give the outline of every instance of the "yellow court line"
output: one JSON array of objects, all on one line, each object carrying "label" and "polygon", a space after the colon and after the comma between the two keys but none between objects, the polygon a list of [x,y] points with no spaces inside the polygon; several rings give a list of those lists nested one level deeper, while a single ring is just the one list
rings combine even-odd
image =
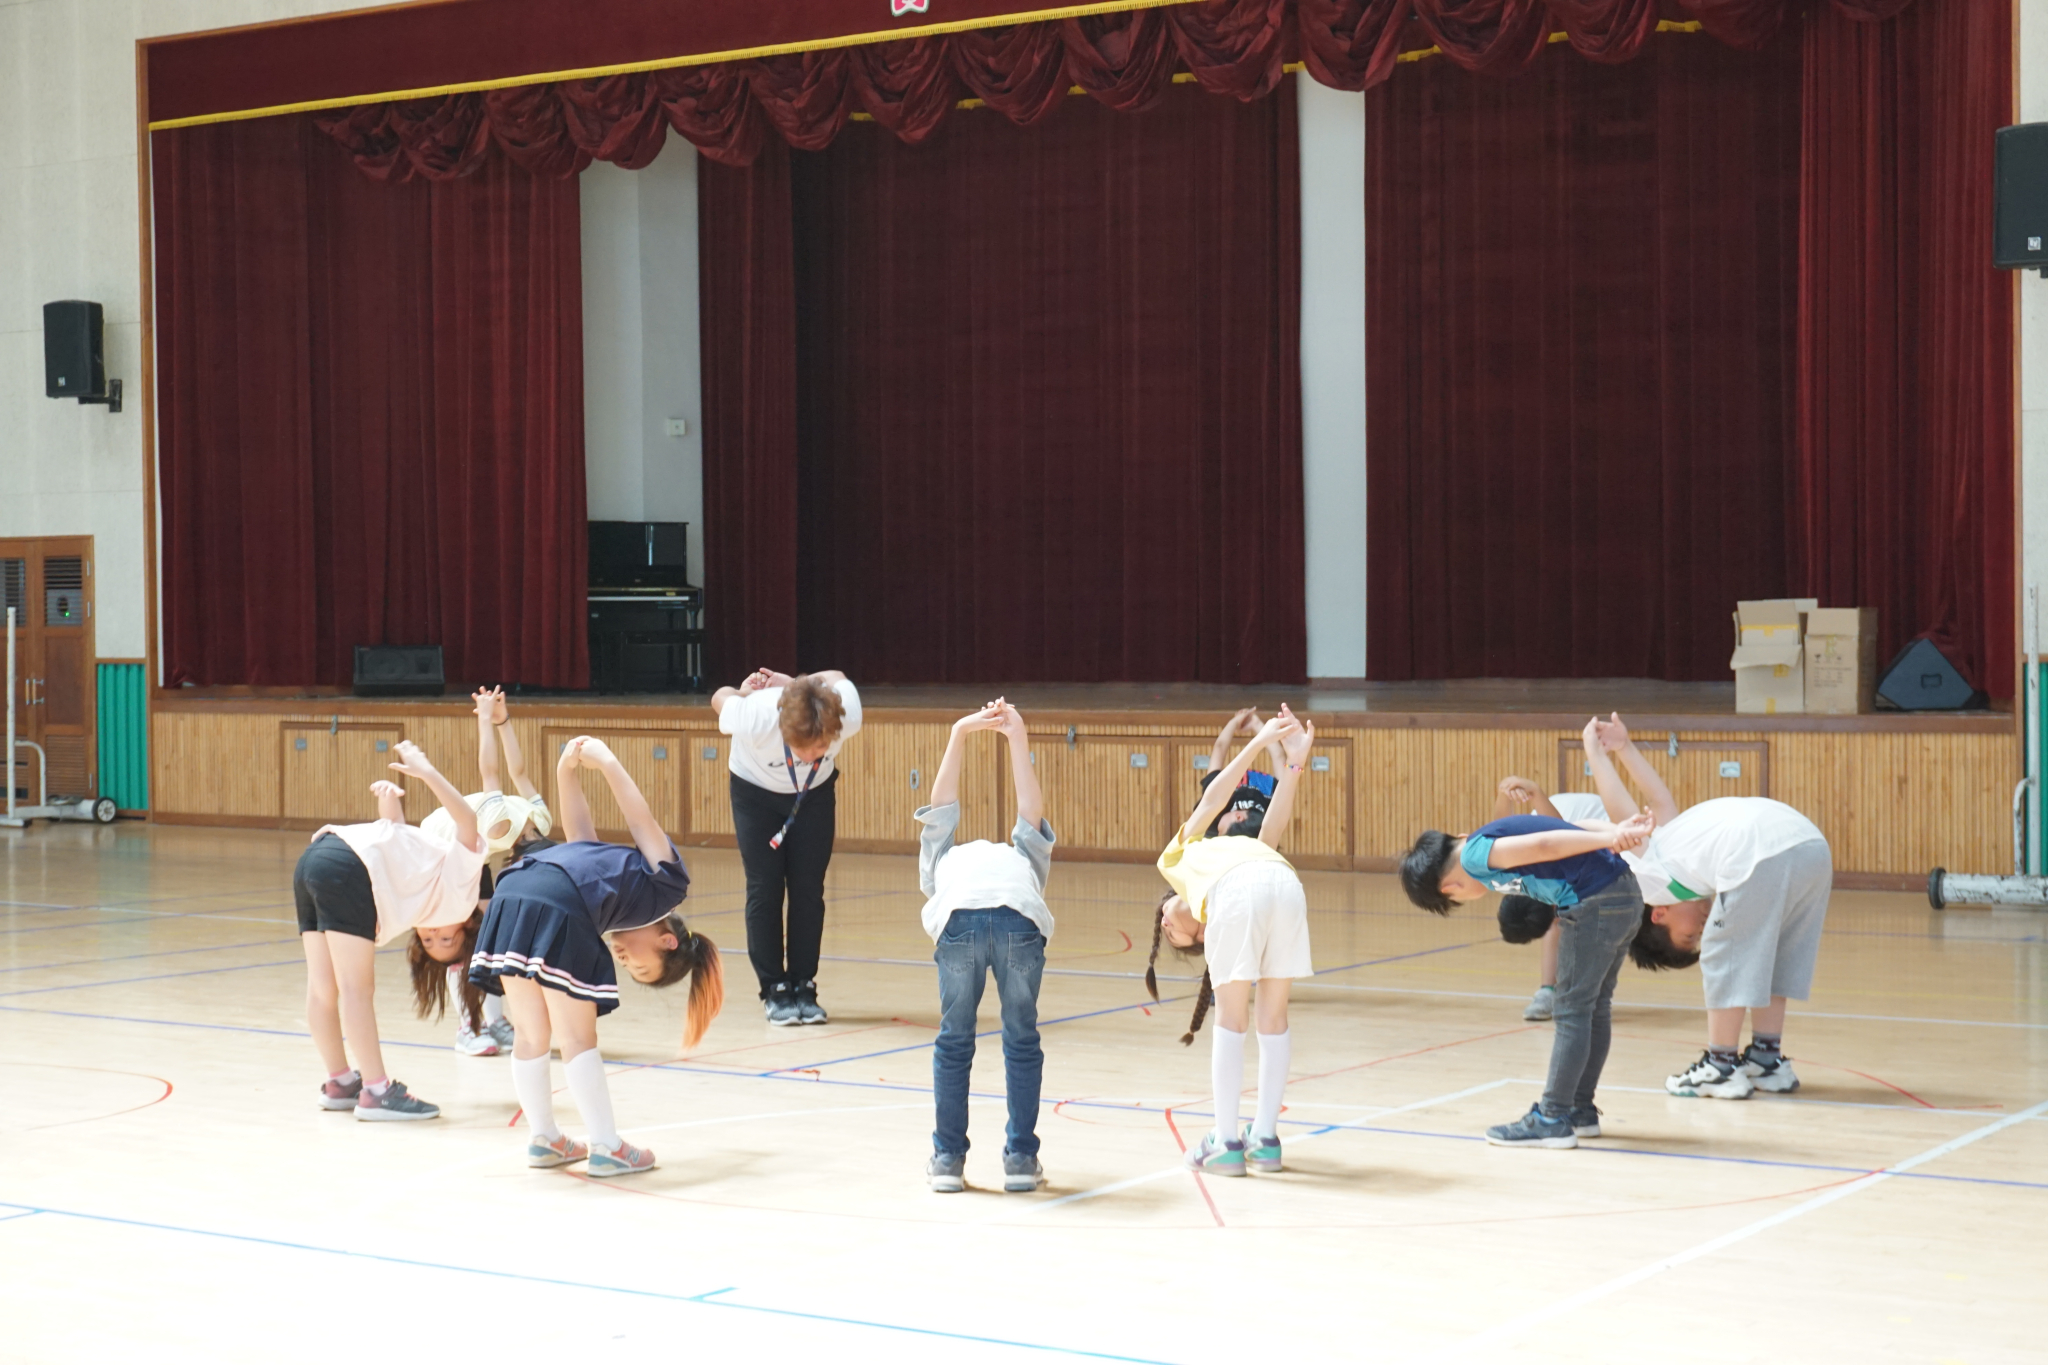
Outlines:
[{"label": "yellow court line", "polygon": [[1192,3],[1199,0],[1096,0],[1088,3],[967,20],[950,21],[808,41],[578,69],[538,73],[398,91],[385,91],[155,121],[147,125],[151,132],[210,124],[360,105],[654,71],[753,59],[818,50],[830,50],[1032,22],[1041,22]]}]

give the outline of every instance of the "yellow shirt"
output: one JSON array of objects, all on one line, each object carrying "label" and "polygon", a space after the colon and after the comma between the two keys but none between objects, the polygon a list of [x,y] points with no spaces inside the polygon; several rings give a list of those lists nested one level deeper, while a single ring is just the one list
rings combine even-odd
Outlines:
[{"label": "yellow shirt", "polygon": [[1257,838],[1235,835],[1187,839],[1181,830],[1158,858],[1157,867],[1175,892],[1181,896],[1197,920],[1206,923],[1206,904],[1214,884],[1227,873],[1249,863],[1266,861],[1292,867],[1280,852]]}]

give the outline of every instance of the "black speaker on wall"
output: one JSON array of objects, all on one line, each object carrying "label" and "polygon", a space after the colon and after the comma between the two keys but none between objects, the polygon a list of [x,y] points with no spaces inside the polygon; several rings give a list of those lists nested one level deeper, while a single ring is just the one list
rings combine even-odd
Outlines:
[{"label": "black speaker on wall", "polygon": [[359,645],[354,650],[353,695],[363,697],[439,696],[445,688],[442,646]]},{"label": "black speaker on wall", "polygon": [[104,356],[104,312],[100,303],[65,299],[43,305],[46,378],[46,395],[53,398],[93,398],[106,396],[107,384]]},{"label": "black speaker on wall", "polygon": [[2001,269],[2041,269],[2048,274],[2048,122],[2003,127],[1995,135],[1994,266]]}]

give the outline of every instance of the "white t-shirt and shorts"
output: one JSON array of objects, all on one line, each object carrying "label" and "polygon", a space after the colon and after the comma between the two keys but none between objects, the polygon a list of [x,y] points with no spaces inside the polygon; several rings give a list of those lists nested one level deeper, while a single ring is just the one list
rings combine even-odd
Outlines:
[{"label": "white t-shirt and shorts", "polygon": [[1831,852],[1820,830],[1791,806],[1765,798],[1718,798],[1691,807],[1656,832],[1640,857],[1629,856],[1647,902],[1664,905],[1717,896],[1702,936],[1701,963],[1707,1008],[1765,1008],[1774,996],[1805,1001],[1810,993],[1833,877]]},{"label": "white t-shirt and shorts", "polygon": [[1235,982],[1308,977],[1314,975],[1304,890],[1294,869],[1279,852],[1256,838],[1228,834],[1188,841],[1178,834],[1159,859],[1159,868],[1196,918],[1205,924],[1203,947],[1213,987]]}]

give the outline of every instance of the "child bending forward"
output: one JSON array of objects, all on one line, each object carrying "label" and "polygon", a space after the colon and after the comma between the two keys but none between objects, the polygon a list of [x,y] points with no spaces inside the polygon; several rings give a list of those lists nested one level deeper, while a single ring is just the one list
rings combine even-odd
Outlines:
[{"label": "child bending forward", "polygon": [[[955,723],[932,787],[931,804],[915,812],[921,825],[920,878],[926,901],[922,927],[935,939],[942,1021],[934,1052],[936,1123],[927,1173],[932,1190],[949,1193],[963,1191],[971,1069],[976,1047],[976,1021],[988,974],[994,973],[1000,1005],[1008,1114],[1003,1162],[1005,1191],[1030,1192],[1044,1184],[1036,1127],[1044,1058],[1037,1026],[1037,1001],[1053,919],[1042,897],[1056,836],[1042,814],[1043,802],[1021,713],[1000,699]],[[997,730],[1008,740],[1018,816],[1008,844],[953,842],[960,816],[958,793],[967,736],[978,730]]]},{"label": "child bending forward", "polygon": [[[1217,1176],[1244,1176],[1248,1169],[1276,1173],[1283,1168],[1277,1125],[1291,1059],[1288,1007],[1292,979],[1313,975],[1304,891],[1294,869],[1277,850],[1290,822],[1297,788],[1313,742],[1313,726],[1303,727],[1284,705],[1212,783],[1157,862],[1172,891],[1161,901],[1151,958],[1155,965],[1162,936],[1184,955],[1205,954],[1207,961],[1189,1031],[1180,1041],[1190,1045],[1207,1011],[1212,988],[1219,1019],[1211,1047],[1215,1126],[1186,1156],[1191,1168]],[[1205,838],[1261,747],[1278,744],[1285,763],[1256,836],[1228,833]],[[1255,984],[1259,1041],[1259,1086],[1254,1121],[1239,1129],[1246,1033],[1252,1024]],[[1158,1000],[1155,966],[1148,966],[1146,985]]]}]

